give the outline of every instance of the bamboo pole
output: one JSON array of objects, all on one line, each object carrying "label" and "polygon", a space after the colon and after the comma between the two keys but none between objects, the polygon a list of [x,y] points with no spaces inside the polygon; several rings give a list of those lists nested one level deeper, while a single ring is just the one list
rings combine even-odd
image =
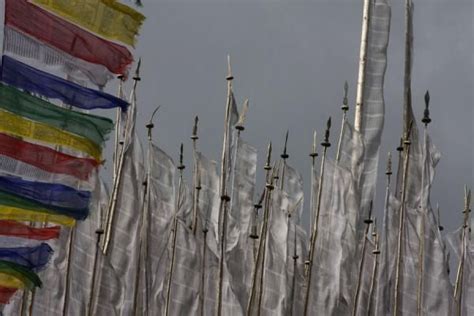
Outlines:
[{"label": "bamboo pole", "polygon": [[[292,280],[291,295],[290,316],[293,316],[294,314],[295,297],[296,291],[296,283],[297,265],[297,261],[299,258],[297,250],[297,237],[296,228],[296,224],[293,220],[294,230],[294,246],[292,260],[293,258],[293,273]],[[288,213],[288,227],[290,227],[291,221],[291,213]]]},{"label": "bamboo pole", "polygon": [[266,261],[267,246],[268,230],[268,224],[270,216],[272,209],[272,204],[271,200],[272,196],[272,192],[275,187],[273,182],[275,178],[274,175],[277,175],[279,171],[273,167],[273,176],[270,177],[270,182],[267,182],[266,186],[267,192],[265,197],[264,208],[264,212],[261,237],[260,242],[261,248],[259,249],[261,253],[261,272],[259,276],[259,287],[257,302],[257,316],[261,316],[262,305],[264,290],[265,269]]},{"label": "bamboo pole", "polygon": [[[70,230],[70,235],[68,239],[68,247],[67,245],[68,252],[66,269],[65,282],[65,292],[63,308],[62,312],[63,316],[66,316],[69,303],[69,297],[70,277],[71,265],[73,249],[72,245],[75,238],[75,232],[76,228],[73,226]],[[31,309],[32,311],[32,307],[31,305]]]},{"label": "bamboo pole", "polygon": [[[422,193],[421,210],[421,221],[420,236],[419,255],[418,262],[419,268],[417,290],[417,315],[420,316],[422,315],[423,296],[423,288],[425,247],[426,214],[429,201],[428,200],[428,193]],[[425,105],[424,116],[421,123],[424,123],[424,140],[423,151],[424,165],[423,169],[426,168],[426,162],[428,158],[426,157],[428,144],[427,143],[428,132],[427,129],[430,122],[431,122],[429,108],[429,92],[427,91],[425,95]],[[422,191],[426,186],[426,181],[431,181],[425,177],[426,171],[422,172]]]},{"label": "bamboo pole", "polygon": [[196,235],[197,229],[198,223],[197,225],[198,219],[198,206],[200,186],[198,186],[197,171],[198,168],[196,154],[197,156],[197,140],[199,139],[198,132],[198,124],[199,120],[198,116],[195,116],[193,128],[191,138],[193,145],[193,181],[194,185],[193,196],[193,207],[191,227],[193,234]]},{"label": "bamboo pole", "polygon": [[[265,207],[264,210],[264,214],[262,224],[260,231],[260,238],[252,275],[252,282],[249,300],[247,306],[247,310],[246,315],[252,315],[252,308],[255,304],[256,295],[259,290],[258,286],[259,264],[262,260],[263,253],[265,245],[264,243],[265,241],[263,237],[265,233],[265,227],[266,223],[265,219],[268,213],[267,202],[267,197],[269,193],[270,185],[269,185],[273,180],[271,173],[272,168],[271,165],[271,161],[272,145],[271,142],[268,146],[266,162],[264,168],[266,172],[266,185],[261,197],[260,202],[254,206],[257,212],[262,206],[262,201],[264,200]],[[259,238],[256,234],[255,240]]]},{"label": "bamboo pole", "polygon": [[464,218],[463,223],[461,235],[461,257],[458,266],[456,277],[454,292],[454,298],[456,303],[456,316],[462,316],[462,297],[463,293],[462,291],[464,275],[464,268],[466,252],[467,243],[466,236],[466,232],[469,226],[469,215],[470,211],[471,191],[465,187],[465,196],[464,201],[465,203],[463,213]]},{"label": "bamboo pole", "polygon": [[404,151],[405,155],[404,160],[404,164],[402,182],[401,203],[401,207],[399,217],[398,240],[397,245],[396,268],[395,282],[394,299],[394,310],[393,315],[398,316],[399,300],[400,283],[400,279],[402,267],[403,237],[404,231],[404,226],[406,206],[406,190],[408,174],[410,147],[411,142],[410,139],[411,130],[414,122],[411,122],[408,129],[407,133],[405,135],[404,145],[405,145]]},{"label": "bamboo pole", "polygon": [[374,262],[371,280],[371,284],[369,292],[368,308],[368,312],[367,315],[370,316],[373,314],[372,308],[373,304],[374,294],[376,288],[378,269],[378,257],[380,253],[379,245],[378,236],[376,229],[376,222],[374,222],[374,227],[373,236],[374,240],[375,248],[372,252],[374,256]]},{"label": "bamboo pole", "polygon": [[358,278],[355,295],[354,296],[354,303],[352,313],[353,316],[356,316],[357,312],[357,308],[359,299],[362,280],[363,268],[364,268],[365,260],[365,252],[370,226],[373,222],[372,218],[371,217],[373,209],[373,201],[371,201],[370,204],[369,211],[369,215],[367,219],[363,221],[366,225],[366,228],[364,234],[364,239],[361,252],[362,254],[361,259],[359,263],[359,267]]},{"label": "bamboo pole", "polygon": [[363,7],[363,16],[361,36],[360,51],[359,65],[357,85],[356,98],[355,119],[354,123],[354,127],[356,131],[361,132],[362,122],[362,118],[364,91],[365,78],[367,55],[367,51],[369,31],[370,15],[370,8],[371,0],[364,0]]},{"label": "bamboo pole", "polygon": [[[107,254],[109,247],[111,236],[111,231],[113,224],[115,215],[117,199],[118,199],[118,190],[121,183],[125,149],[124,145],[119,156],[119,162],[117,170],[117,176],[115,180],[113,185],[113,189],[111,197],[109,204],[109,209],[107,213],[105,232],[105,236],[103,249],[105,254]],[[134,111],[136,106],[136,91],[138,83],[141,79],[140,76],[140,72],[141,60],[139,60],[137,66],[134,77],[133,78],[134,82],[132,91],[131,96],[131,100],[133,109],[129,109],[129,111]],[[129,116],[124,129],[128,131],[130,127],[131,122],[130,121],[135,118]],[[123,144],[127,144],[132,140],[125,139]],[[127,138],[128,133],[125,133]]]},{"label": "bamboo pole", "polygon": [[349,110],[348,101],[348,96],[347,98],[348,92],[348,85],[347,81],[345,81],[344,88],[344,93],[343,104],[341,108],[343,112],[340,133],[337,146],[336,161],[339,162],[340,160],[341,149],[343,137],[345,130],[345,124],[347,117],[347,111]]},{"label": "bamboo pole", "polygon": [[287,152],[287,147],[289,132],[289,130],[287,130],[285,138],[285,140],[283,152],[280,156],[283,162],[281,174],[280,190],[283,190],[284,188],[285,173],[287,164],[286,161],[289,157],[289,156]]},{"label": "bamboo pole", "polygon": [[216,314],[218,316],[222,316],[222,295],[224,272],[224,268],[226,243],[227,215],[228,202],[230,201],[227,190],[227,171],[230,152],[230,145],[229,143],[230,137],[229,133],[230,129],[230,123],[232,96],[232,81],[233,79],[230,62],[230,56],[228,56],[228,74],[226,78],[227,82],[227,100],[225,116],[224,136],[221,160],[220,194],[219,221],[220,230],[219,243],[220,249],[218,279],[217,285]]},{"label": "bamboo pole", "polygon": [[90,293],[88,305],[88,311],[87,315],[89,316],[93,316],[93,310],[94,296],[94,291],[96,287],[96,278],[97,273],[96,269],[97,265],[98,257],[100,249],[100,245],[101,237],[104,232],[104,230],[100,228],[96,230],[97,240],[95,254],[93,266],[94,268],[92,272],[92,276],[91,283]]},{"label": "bamboo pole", "polygon": [[[120,151],[119,148],[123,143],[120,139],[120,134],[121,122],[120,117],[121,119],[121,111],[122,111],[119,107],[116,111],[115,133],[114,148],[113,171],[113,181],[115,181],[117,175]],[[123,86],[124,78],[123,74],[118,76],[119,82],[117,97],[122,99],[123,95]]]},{"label": "bamboo pole", "polygon": [[178,223],[178,218],[180,207],[181,194],[182,190],[183,180],[183,170],[185,169],[185,165],[183,163],[183,144],[181,144],[180,149],[180,165],[176,168],[179,170],[180,174],[178,186],[178,193],[175,205],[175,213],[173,218],[172,231],[173,235],[172,240],[172,247],[171,251],[172,255],[168,273],[167,288],[166,292],[165,315],[169,316],[170,303],[171,297],[171,289],[175,263],[176,257],[176,246]]},{"label": "bamboo pole", "polygon": [[330,145],[329,139],[331,123],[331,116],[327,122],[327,127],[325,133],[325,137],[321,145],[323,148],[323,154],[321,162],[320,177],[317,200],[315,221],[311,238],[310,245],[310,249],[308,267],[307,275],[305,296],[304,307],[304,316],[308,316],[309,294],[310,296],[312,277],[312,268],[316,249],[315,248],[317,240],[318,234],[319,219],[321,203],[321,198],[323,185],[325,164],[326,161],[327,151],[331,144]]},{"label": "bamboo pole", "polygon": [[[316,204],[315,201],[315,194],[314,189],[317,184],[318,179],[316,179],[314,174],[315,170],[316,162],[316,158],[318,157],[318,153],[316,152],[317,146],[317,133],[315,130],[313,133],[313,139],[312,150],[310,154],[309,155],[311,158],[311,180],[310,203],[310,232],[314,231],[313,223],[314,225],[315,220],[314,216],[316,212],[314,208]],[[305,266],[307,267],[309,263],[309,259],[305,261]]]}]

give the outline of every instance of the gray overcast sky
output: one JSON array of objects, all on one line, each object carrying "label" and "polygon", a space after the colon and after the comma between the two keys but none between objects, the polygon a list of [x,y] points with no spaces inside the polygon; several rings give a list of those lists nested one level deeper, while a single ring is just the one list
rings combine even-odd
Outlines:
[{"label": "gray overcast sky", "polygon": [[[218,161],[221,147],[226,91],[226,54],[231,54],[234,77],[234,90],[240,104],[246,96],[250,99],[250,108],[244,138],[259,149],[259,177],[261,179],[264,155],[267,143],[272,139],[278,154],[281,149],[285,132],[290,129],[289,151],[291,164],[304,174],[306,190],[308,194],[310,162],[308,155],[311,145],[313,128],[322,134],[328,115],[333,117],[332,143],[336,142],[341,116],[342,87],[345,80],[349,82],[351,112],[354,108],[361,24],[362,1],[336,0],[276,1],[266,0],[143,0],[143,11],[147,18],[137,45],[136,56],[143,58],[142,79],[139,88],[139,126],[141,135],[145,135],[144,126],[156,104],[162,105],[154,133],[155,141],[172,156],[177,157],[179,142],[185,142],[190,168],[191,131],[194,114],[200,117],[200,150]],[[440,203],[444,225],[451,229],[460,223],[464,184],[474,187],[474,112],[474,5],[472,0],[415,0],[414,20],[415,44],[413,79],[413,105],[419,120],[424,106],[423,97],[426,90],[430,89],[432,122],[430,129],[433,141],[442,152],[432,196],[432,204]],[[383,174],[387,150],[394,152],[401,132],[403,57],[404,44],[403,11],[404,0],[392,0],[392,19],[388,66],[385,85],[386,119],[380,165]],[[384,179],[381,175],[379,182],[377,208],[381,212]],[[116,90],[114,82],[108,89],[112,92]],[[333,145],[331,155],[336,151]]]},{"label": "gray overcast sky", "polygon": [[[306,190],[309,185],[310,151],[313,129],[322,132],[329,114],[335,121],[332,140],[335,144],[340,123],[343,81],[348,80],[350,87],[350,105],[354,105],[361,23],[362,1],[247,1],[243,0],[225,1],[163,1],[143,0],[146,19],[136,54],[143,58],[143,80],[140,86],[140,122],[144,122],[156,104],[162,104],[154,136],[160,146],[176,157],[179,142],[184,141],[190,151],[190,136],[193,117],[198,114],[201,120],[199,148],[214,159],[218,159],[221,146],[226,89],[226,54],[231,54],[234,77],[234,90],[240,103],[247,96],[250,100],[250,109],[244,138],[259,149],[260,178],[267,141],[272,140],[278,153],[281,149],[285,130],[290,129],[290,163],[304,174]],[[445,226],[451,229],[460,223],[464,184],[474,185],[474,112],[474,5],[472,0],[415,0],[414,33],[413,105],[419,120],[424,107],[423,96],[428,88],[431,95],[431,115],[434,122],[429,126],[433,141],[443,154],[439,165],[432,196],[433,205],[439,202]],[[404,0],[392,0],[392,21],[385,89],[386,107],[386,120],[381,153],[381,167],[384,168],[386,153],[397,146],[401,131],[404,34]],[[377,208],[382,208],[383,186],[379,186]],[[384,178],[379,176],[379,183],[384,184]]]}]

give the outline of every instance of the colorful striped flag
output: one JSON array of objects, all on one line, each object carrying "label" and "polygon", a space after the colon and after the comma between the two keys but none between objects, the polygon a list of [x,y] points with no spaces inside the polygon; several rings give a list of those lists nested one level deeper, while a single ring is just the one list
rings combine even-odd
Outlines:
[{"label": "colorful striped flag", "polygon": [[48,172],[69,175],[81,180],[87,181],[93,171],[99,165],[96,160],[88,158],[79,158],[56,151],[50,148],[23,141],[17,138],[0,133],[0,168],[12,174],[15,170],[10,169],[4,162],[2,155],[34,166]]},{"label": "colorful striped flag", "polygon": [[53,126],[39,122],[32,121],[21,116],[0,109],[0,133],[3,133],[18,137],[25,138],[28,140],[32,140],[53,146],[63,146],[75,151],[80,152],[94,158],[99,162],[101,159],[101,154],[102,150],[101,146],[94,143],[88,139],[81,136],[78,136]]},{"label": "colorful striped flag", "polygon": [[26,268],[36,272],[43,270],[48,263],[52,255],[53,251],[49,245],[45,243],[42,243],[34,247],[24,247],[4,248],[0,248],[0,261],[6,261],[18,264]]},{"label": "colorful striped flag", "polygon": [[39,182],[35,181],[29,181],[16,177],[0,176],[0,205],[22,208],[22,206],[27,209],[42,211],[46,210],[49,213],[68,216],[80,220],[85,219],[88,215],[91,192],[85,191],[80,191],[63,185]]},{"label": "colorful striped flag", "polygon": [[39,240],[43,240],[58,239],[60,231],[60,226],[53,226],[49,227],[37,228],[24,224],[14,221],[4,220],[0,220],[0,236],[6,236],[21,237],[27,239]]},{"label": "colorful striped flag", "polygon": [[38,94],[48,98],[58,99],[69,105],[84,109],[93,109],[102,108],[107,109],[116,107],[120,107],[125,111],[128,106],[128,102],[124,100],[100,91],[87,88],[72,82],[50,74],[37,69],[8,56],[3,56],[1,68],[1,81],[29,92]]},{"label": "colorful striped flag", "polygon": [[37,274],[29,269],[22,266],[16,263],[3,260],[0,260],[0,287],[18,288],[22,288],[31,289],[35,287],[41,287],[42,283],[40,279]]},{"label": "colorful striped flag", "polygon": [[135,42],[135,38],[145,18],[141,13],[115,0],[77,0],[73,2],[62,0],[33,0],[32,2],[54,13],[87,29],[92,32],[96,33],[105,38],[120,41],[126,44],[133,46]]},{"label": "colorful striped flag", "polygon": [[3,49],[5,54],[12,56],[23,61],[36,68],[42,69],[60,76],[67,75],[69,79],[73,80],[80,83],[86,84],[90,81],[99,87],[105,86],[114,76],[105,66],[88,62],[74,57],[54,47],[46,45],[41,41],[14,28],[4,24],[4,41]]},{"label": "colorful striped flag", "polygon": [[100,38],[93,34],[38,7],[25,0],[5,0],[5,24],[11,27],[31,36],[72,56],[92,63],[104,65],[110,72],[118,74],[126,74],[128,65],[133,61],[133,57],[127,48]]},{"label": "colorful striped flag", "polygon": [[0,287],[0,304],[8,304],[13,295],[15,294],[17,290],[16,288]]}]

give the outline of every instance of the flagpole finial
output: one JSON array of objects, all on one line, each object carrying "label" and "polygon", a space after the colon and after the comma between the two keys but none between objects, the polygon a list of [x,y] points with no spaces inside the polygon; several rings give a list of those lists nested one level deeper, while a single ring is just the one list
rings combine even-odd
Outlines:
[{"label": "flagpole finial", "polygon": [[330,116],[327,122],[327,125],[325,133],[324,141],[320,144],[324,147],[330,147],[331,143],[329,141],[330,132],[331,124],[331,118]]},{"label": "flagpole finial", "polygon": [[158,105],[152,113],[150,120],[146,125],[146,127],[148,131],[148,140],[150,140],[151,142],[152,136],[152,130],[154,127],[154,125],[153,120],[155,115],[160,108],[162,106]]},{"label": "flagpole finial", "polygon": [[344,91],[343,104],[341,108],[343,112],[347,112],[349,110],[348,101],[348,83],[346,80],[344,86]]},{"label": "flagpole finial", "polygon": [[182,142],[180,146],[180,147],[179,164],[177,168],[181,171],[185,169],[185,165],[183,164],[184,152],[183,154],[184,150],[184,146]]},{"label": "flagpole finial", "polygon": [[432,121],[430,117],[429,105],[430,99],[429,91],[427,91],[424,98],[425,100],[425,106],[424,115],[422,119],[422,123],[426,124],[425,125],[426,128],[431,121]]},{"label": "flagpole finial", "polygon": [[317,145],[317,133],[315,130],[313,133],[313,138],[312,151],[309,156],[313,158],[313,161],[318,155],[317,151],[316,153]]},{"label": "flagpole finial", "polygon": [[384,174],[388,175],[392,175],[392,159],[391,152],[388,152],[387,164],[386,169],[386,173]]},{"label": "flagpole finial", "polygon": [[272,147],[272,143],[270,142],[268,146],[267,153],[266,161],[266,165],[264,167],[265,170],[270,170],[272,168],[271,165],[271,161]]},{"label": "flagpole finial", "polygon": [[285,138],[285,140],[283,152],[281,155],[282,160],[283,159],[285,159],[289,158],[289,155],[287,153],[287,147],[289,132],[289,130],[287,130]]},{"label": "flagpole finial", "polygon": [[136,68],[134,78],[133,76],[133,80],[138,81],[142,80],[141,79],[140,74],[141,62],[141,58],[139,58]]},{"label": "flagpole finial", "polygon": [[240,114],[239,119],[235,126],[235,129],[239,130],[237,131],[241,131],[245,130],[244,124],[245,122],[246,116],[249,106],[249,98],[245,99],[244,103],[242,107],[242,110]]},{"label": "flagpole finial", "polygon": [[231,64],[230,55],[229,53],[227,56],[227,75],[226,80],[228,81],[232,81],[234,78],[232,74]]},{"label": "flagpole finial", "polygon": [[198,125],[199,119],[197,115],[196,115],[194,119],[194,123],[192,131],[191,139],[194,141],[199,139],[198,132]]}]

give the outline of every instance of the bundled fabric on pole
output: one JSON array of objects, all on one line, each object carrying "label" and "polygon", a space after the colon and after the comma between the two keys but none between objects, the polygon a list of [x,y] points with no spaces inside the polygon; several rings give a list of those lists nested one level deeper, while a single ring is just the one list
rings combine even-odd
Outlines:
[{"label": "bundled fabric on pole", "polygon": [[128,49],[123,46],[107,41],[96,36],[67,21],[63,20],[39,7],[32,4],[25,0],[6,0],[5,5],[5,24],[31,36],[72,56],[92,63],[104,65],[111,72],[117,74],[126,74],[128,65],[133,61],[133,57]]},{"label": "bundled fabric on pole", "polygon": [[120,41],[126,44],[133,46],[135,42],[135,38],[145,18],[141,13],[115,0],[82,0],[73,2],[62,0],[33,0],[31,2],[87,29],[105,38]]},{"label": "bundled fabric on pole", "polygon": [[0,260],[6,261],[18,264],[24,267],[32,270],[37,272],[45,268],[46,265],[48,264],[53,252],[52,248],[46,243],[41,243],[40,245],[33,247],[0,248]]},{"label": "bundled fabric on pole", "polygon": [[[69,105],[84,109],[93,109],[102,108],[106,109],[120,107],[125,111],[128,106],[128,102],[124,100],[100,91],[89,89],[75,83],[47,73],[30,66],[5,55],[2,59],[1,76],[1,80],[9,85],[22,89],[31,93],[35,93],[49,98],[58,99]],[[29,99],[35,99],[33,96]]]},{"label": "bundled fabric on pole", "polygon": [[40,228],[31,227],[31,226],[14,221],[0,220],[0,236],[10,236],[26,238],[26,239],[43,240],[55,239],[59,237],[60,227],[56,226]]}]

